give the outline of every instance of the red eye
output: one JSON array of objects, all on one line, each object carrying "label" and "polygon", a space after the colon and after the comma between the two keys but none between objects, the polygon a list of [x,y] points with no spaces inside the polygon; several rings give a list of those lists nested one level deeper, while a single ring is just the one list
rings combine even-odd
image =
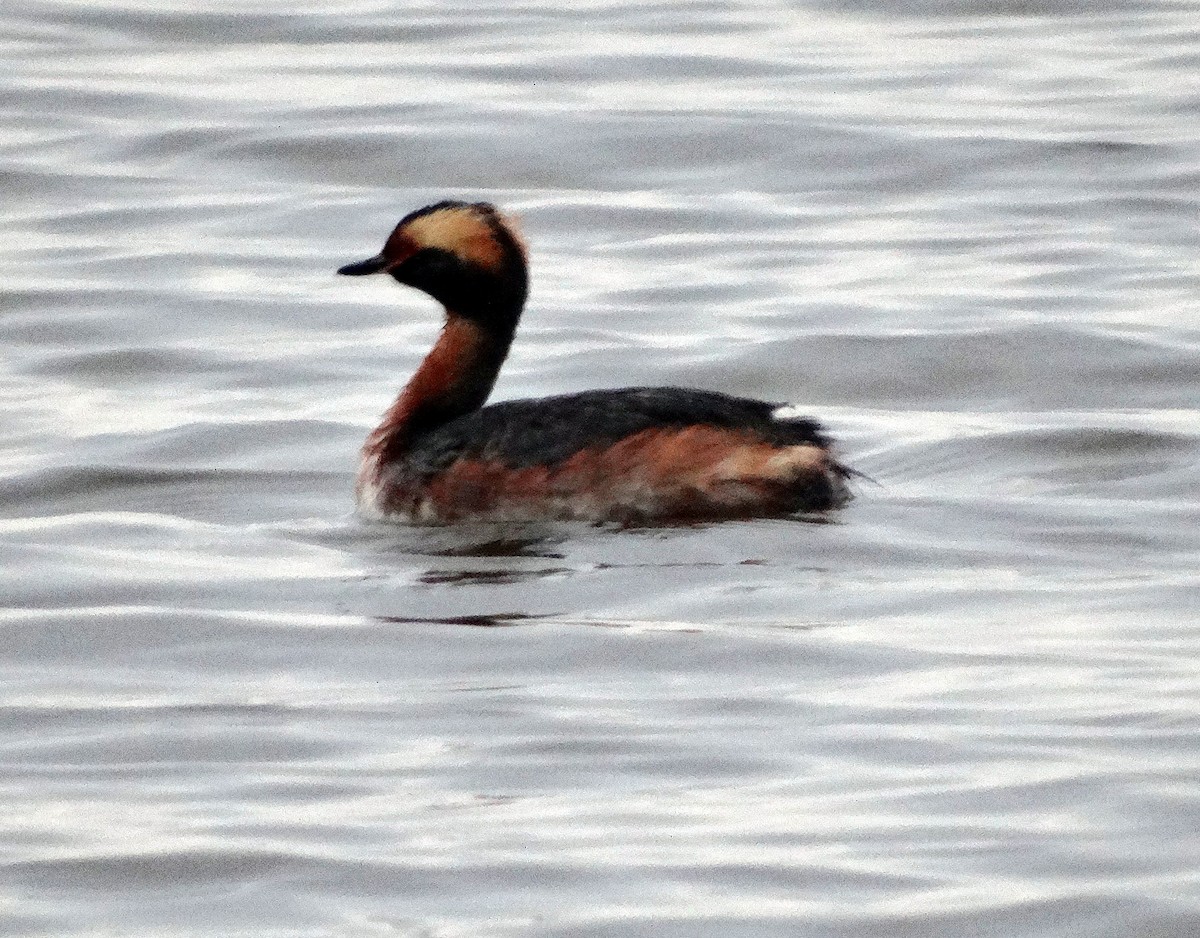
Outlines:
[{"label": "red eye", "polygon": [[389,267],[395,266],[410,258],[419,251],[419,246],[406,234],[396,230],[389,238],[381,254],[387,259]]}]

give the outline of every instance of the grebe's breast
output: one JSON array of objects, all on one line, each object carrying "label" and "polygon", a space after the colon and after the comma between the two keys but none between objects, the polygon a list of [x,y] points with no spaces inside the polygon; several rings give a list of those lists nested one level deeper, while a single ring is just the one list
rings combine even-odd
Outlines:
[{"label": "grebe's breast", "polygon": [[674,388],[629,388],[498,403],[476,410],[420,435],[399,453],[367,445],[359,475],[358,500],[364,515],[416,521],[568,519],[638,521],[780,514],[833,508],[847,498],[846,470],[831,454],[829,441],[815,420],[793,416],[793,408],[711,392]]}]

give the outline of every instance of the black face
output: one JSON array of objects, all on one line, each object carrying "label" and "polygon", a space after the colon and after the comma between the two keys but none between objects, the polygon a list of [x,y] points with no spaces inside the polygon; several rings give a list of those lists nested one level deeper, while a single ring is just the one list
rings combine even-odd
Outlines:
[{"label": "black face", "polygon": [[438,248],[424,248],[390,269],[389,273],[398,282],[425,292],[455,314],[478,321],[482,324],[510,327],[515,325],[526,296],[526,281],[523,265],[505,273],[497,273],[463,260],[450,251]]},{"label": "black face", "polygon": [[445,303],[441,296],[447,291],[453,291],[455,284],[470,276],[470,267],[462,262],[451,252],[437,248],[423,248],[390,269],[389,273],[399,282],[423,291]]},{"label": "black face", "polygon": [[[337,273],[353,276],[387,272],[398,282],[425,292],[445,306],[451,314],[477,321],[483,325],[511,331],[517,324],[527,293],[527,268],[523,248],[489,204],[478,203],[442,202],[410,214],[397,225],[380,255],[344,266]],[[407,226],[420,217],[448,209],[458,210],[471,209],[475,212],[474,222],[487,224],[500,256],[485,251],[486,264],[476,260],[467,260],[445,248],[424,247],[406,256],[415,246]]]},{"label": "black face", "polygon": [[452,305],[446,298],[459,296],[464,285],[479,278],[480,272],[462,261],[452,253],[442,249],[426,248],[418,251],[398,263],[394,263],[383,253],[361,261],[345,265],[336,272],[341,275],[361,276],[388,271],[398,282],[424,291],[447,305]]}]

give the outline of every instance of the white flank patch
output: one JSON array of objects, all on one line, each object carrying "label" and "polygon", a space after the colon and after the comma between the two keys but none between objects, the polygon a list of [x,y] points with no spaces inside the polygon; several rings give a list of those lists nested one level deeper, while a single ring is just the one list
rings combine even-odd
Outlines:
[{"label": "white flank patch", "polygon": [[805,409],[798,405],[792,404],[786,404],[774,409],[771,413],[772,419],[780,421],[792,420],[810,416]]},{"label": "white flank patch", "polygon": [[387,516],[383,509],[383,489],[376,467],[377,457],[369,457],[363,460],[359,470],[356,486],[356,500],[359,513],[365,519],[375,521],[382,520]]}]

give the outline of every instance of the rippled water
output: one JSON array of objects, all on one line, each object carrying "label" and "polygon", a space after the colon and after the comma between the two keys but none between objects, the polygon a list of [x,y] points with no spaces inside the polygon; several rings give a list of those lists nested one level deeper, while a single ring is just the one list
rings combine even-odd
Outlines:
[{"label": "rippled water", "polygon": [[[1192,2],[1064,2],[431,4],[32,0],[0,11],[4,287],[0,316],[0,538],[3,653],[0,696],[0,934],[69,936],[1114,936],[1191,936],[1200,931],[1199,330],[1200,8]],[[784,520],[627,531],[578,525],[405,528],[356,521],[349,499],[357,444],[433,338],[434,305],[389,283],[336,279],[334,267],[373,251],[400,214],[442,196],[489,198],[520,214],[534,255],[532,300],[498,398],[628,384],[686,384],[805,404],[837,433],[849,462],[875,479],[826,525]]]}]

